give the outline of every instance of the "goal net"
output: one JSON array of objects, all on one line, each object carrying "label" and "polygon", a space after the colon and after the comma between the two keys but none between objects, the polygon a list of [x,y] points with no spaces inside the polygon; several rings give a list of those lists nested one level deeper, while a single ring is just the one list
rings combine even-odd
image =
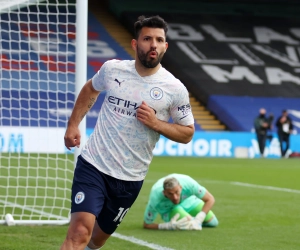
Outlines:
[{"label": "goal net", "polygon": [[74,167],[74,154],[68,154],[64,145],[64,135],[67,121],[75,100],[75,66],[76,4],[75,0],[49,0],[45,1],[33,0],[0,0],[0,75],[1,79],[0,84],[0,224],[7,224],[7,214],[11,214],[15,224],[64,224],[69,222],[70,198],[70,191]]}]

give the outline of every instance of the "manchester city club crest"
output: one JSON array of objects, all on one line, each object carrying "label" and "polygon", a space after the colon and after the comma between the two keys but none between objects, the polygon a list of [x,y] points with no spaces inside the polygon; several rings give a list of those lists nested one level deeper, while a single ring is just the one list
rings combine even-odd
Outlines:
[{"label": "manchester city club crest", "polygon": [[158,100],[162,98],[163,96],[163,92],[160,88],[156,87],[155,87],[150,90],[150,94],[151,98],[156,99],[154,100]]},{"label": "manchester city club crest", "polygon": [[82,203],[85,198],[85,194],[82,192],[78,192],[75,196],[75,203],[78,204]]}]

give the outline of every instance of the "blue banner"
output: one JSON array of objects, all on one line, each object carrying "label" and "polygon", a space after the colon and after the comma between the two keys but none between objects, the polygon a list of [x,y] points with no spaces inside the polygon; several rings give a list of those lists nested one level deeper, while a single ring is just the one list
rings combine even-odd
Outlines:
[{"label": "blue banner", "polygon": [[[250,132],[195,132],[194,136],[191,142],[187,144],[176,143],[162,136],[161,136],[153,152],[157,156],[179,156],[202,157],[214,157],[237,158],[255,158],[260,157],[259,149],[255,134]],[[264,156],[267,158],[280,158],[281,156],[279,142],[276,134],[274,132],[273,138],[267,141]],[[290,140],[290,148],[287,154],[294,152],[300,152],[300,135],[291,135]],[[87,132],[87,137],[91,134],[93,130],[89,129]]]}]

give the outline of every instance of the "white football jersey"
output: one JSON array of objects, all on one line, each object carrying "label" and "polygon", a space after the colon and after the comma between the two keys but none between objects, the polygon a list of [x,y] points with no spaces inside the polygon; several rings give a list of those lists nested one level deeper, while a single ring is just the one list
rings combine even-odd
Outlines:
[{"label": "white football jersey", "polygon": [[105,98],[101,108],[95,128],[83,149],[81,155],[89,162],[102,172],[115,178],[130,181],[139,181],[144,179],[153,156],[152,152],[157,141],[159,140],[160,134],[142,124],[136,117],[136,111],[140,104],[144,101],[154,110],[158,119],[168,122],[171,116],[174,123],[180,124],[185,126],[194,124],[194,119],[190,107],[188,92],[184,85],[169,72],[162,67],[154,74],[150,76],[142,77],[136,72],[134,60],[110,60],[103,64],[99,71],[95,74],[92,80],[93,87],[99,91],[106,91]]}]

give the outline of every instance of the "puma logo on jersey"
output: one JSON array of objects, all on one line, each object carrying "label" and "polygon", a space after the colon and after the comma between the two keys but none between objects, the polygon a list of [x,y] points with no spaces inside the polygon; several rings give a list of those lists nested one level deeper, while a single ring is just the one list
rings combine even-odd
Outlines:
[{"label": "puma logo on jersey", "polygon": [[120,81],[117,79],[113,80],[116,81],[119,85],[120,86],[122,82],[124,82],[126,80]]}]

